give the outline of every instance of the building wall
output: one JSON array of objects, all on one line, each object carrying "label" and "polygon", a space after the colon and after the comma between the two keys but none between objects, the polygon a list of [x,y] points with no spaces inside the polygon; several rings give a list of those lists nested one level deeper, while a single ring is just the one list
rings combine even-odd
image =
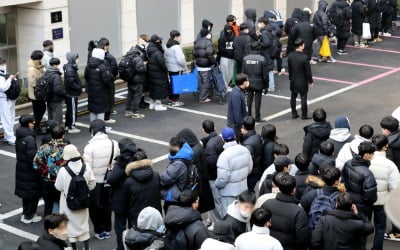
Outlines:
[{"label": "building wall", "polygon": [[[244,0],[244,10],[248,8],[255,8],[257,11],[257,19],[263,16],[265,10],[271,10],[276,8],[276,6],[275,1],[271,0],[266,1],[254,0]],[[276,0],[279,1],[285,1],[283,0]]]},{"label": "building wall", "polygon": [[226,23],[226,18],[229,13],[230,15],[230,4],[231,0],[194,0],[194,29],[196,36],[200,32],[201,28],[201,24],[203,19],[207,19],[214,24],[213,29],[213,33],[212,31],[214,37],[219,36],[220,31],[221,31]]}]

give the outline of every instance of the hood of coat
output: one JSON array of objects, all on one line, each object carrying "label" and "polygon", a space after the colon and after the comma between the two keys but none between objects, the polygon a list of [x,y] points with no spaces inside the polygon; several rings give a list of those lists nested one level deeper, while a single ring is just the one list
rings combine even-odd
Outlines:
[{"label": "hood of coat", "polygon": [[176,45],[180,45],[181,44],[177,41],[172,39],[170,39],[167,41],[166,48],[171,48],[171,47]]},{"label": "hood of coat", "polygon": [[159,51],[163,53],[164,52],[161,44],[150,41],[147,48],[147,54],[150,56],[155,53]]},{"label": "hood of coat", "polygon": [[227,213],[228,214],[237,220],[241,222],[242,222],[246,223],[250,218],[246,218],[241,215],[238,205],[238,201],[237,200],[235,201],[229,205],[228,204]]},{"label": "hood of coat", "polygon": [[33,67],[40,70],[43,70],[44,66],[42,65],[40,60],[31,60],[31,58],[28,62],[28,67]]},{"label": "hood of coat", "polygon": [[76,59],[78,55],[77,53],[73,52],[68,52],[66,55],[67,62],[71,64],[76,64]]},{"label": "hood of coat", "polygon": [[61,73],[59,69],[59,68],[52,67],[48,67],[46,71],[46,74],[56,74],[61,75]]},{"label": "hood of coat", "polygon": [[54,53],[46,50],[44,50],[43,53],[44,55],[50,58],[53,58],[54,57]]},{"label": "hood of coat", "polygon": [[355,215],[352,211],[349,211],[337,210],[336,209],[334,210],[327,211],[327,215],[331,215],[339,219],[360,219],[359,217]]},{"label": "hood of coat", "polygon": [[300,20],[302,16],[303,11],[299,8],[295,8],[292,13],[291,18],[296,18]]},{"label": "hood of coat", "polygon": [[170,161],[178,159],[182,159],[190,161],[193,159],[193,151],[191,147],[190,147],[188,143],[185,143],[179,151],[174,156],[170,155],[168,157]]},{"label": "hood of coat", "polygon": [[370,165],[370,161],[364,160],[361,156],[357,155],[351,160],[351,165],[354,167],[367,167],[367,169]]},{"label": "hood of coat", "polygon": [[138,46],[132,46],[128,52],[127,53],[128,56],[133,56],[131,57],[140,56],[142,52],[139,50]]},{"label": "hood of coat", "polygon": [[90,57],[88,60],[88,64],[87,65],[91,68],[96,68],[105,61],[102,60],[94,57]]},{"label": "hood of coat", "polygon": [[340,142],[344,142],[348,140],[351,136],[350,130],[347,128],[335,128],[330,131],[330,136],[329,138],[335,141]]},{"label": "hood of coat", "polygon": [[324,0],[320,0],[322,1],[319,1],[318,6],[318,11],[321,11],[326,12],[327,8],[329,4]]},{"label": "hood of coat", "polygon": [[256,9],[252,8],[249,8],[245,10],[245,16],[249,19],[253,21],[256,21],[256,15],[257,17]]},{"label": "hood of coat", "polygon": [[148,230],[157,231],[163,224],[163,220],[162,216],[158,210],[152,207],[146,207],[139,213],[137,221],[137,227],[142,230]]},{"label": "hood of coat", "polygon": [[355,135],[354,138],[355,139],[350,142],[350,148],[354,153],[358,153],[358,147],[361,143],[365,141],[369,141],[369,140],[359,135]]},{"label": "hood of coat", "polygon": [[324,165],[335,166],[335,159],[332,157],[324,155],[320,153],[317,153],[316,155],[315,153],[312,159],[312,163],[317,166],[320,167]]},{"label": "hood of coat", "polygon": [[235,36],[234,35],[232,27],[229,25],[227,24],[224,26],[223,33],[226,41],[233,41]]},{"label": "hood of coat", "polygon": [[16,138],[19,139],[29,136],[37,137],[36,136],[35,131],[26,127],[19,126],[21,127],[17,128],[16,133]]},{"label": "hood of coat", "polygon": [[68,245],[66,241],[59,239],[52,235],[47,232],[44,232],[42,236],[43,239],[49,241],[53,242],[55,245],[66,248],[67,246],[68,248]]},{"label": "hood of coat", "polygon": [[181,130],[177,135],[179,137],[183,138],[187,144],[189,144],[190,147],[194,147],[196,145],[201,143],[195,134],[191,129],[186,128],[186,129]]},{"label": "hood of coat", "polygon": [[182,229],[189,225],[198,220],[201,221],[201,216],[199,212],[198,211],[188,207],[181,207],[173,205],[171,205],[168,210],[164,219],[165,225],[167,229],[174,230],[174,231]]},{"label": "hood of coat", "polygon": [[137,161],[128,164],[125,169],[126,176],[130,176],[139,182],[143,182],[147,181],[151,178],[152,178],[154,174],[152,168],[152,160],[148,159]]},{"label": "hood of coat", "polygon": [[213,27],[213,23],[206,19],[203,19],[202,22],[202,28],[207,29],[211,31]]},{"label": "hood of coat", "polygon": [[389,140],[389,144],[391,148],[400,149],[400,132],[397,132],[390,134],[388,138]]},{"label": "hood of coat", "polygon": [[304,127],[304,131],[307,132],[311,133],[315,136],[319,138],[329,138],[330,132],[332,128],[329,122],[317,122],[308,126]]},{"label": "hood of coat", "polygon": [[337,0],[335,3],[335,5],[339,8],[343,9],[344,8],[349,7],[349,4],[345,1],[347,0]]}]

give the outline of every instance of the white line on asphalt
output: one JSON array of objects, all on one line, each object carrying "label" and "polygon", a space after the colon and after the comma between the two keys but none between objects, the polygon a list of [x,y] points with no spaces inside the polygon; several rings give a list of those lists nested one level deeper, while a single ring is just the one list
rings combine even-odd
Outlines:
[{"label": "white line on asphalt", "polygon": [[9,152],[4,150],[0,150],[0,154],[3,155],[14,158],[16,158],[16,154],[14,153]]},{"label": "white line on asphalt", "polygon": [[[281,95],[271,94],[267,94],[266,96],[272,97],[280,99],[291,100],[291,97],[289,97]],[[296,101],[300,101],[301,100],[297,98]]]},{"label": "white line on asphalt", "polygon": [[152,160],[153,163],[157,163],[162,161],[168,159],[168,155],[170,154],[167,154],[163,155],[153,159]]},{"label": "white line on asphalt", "polygon": [[[107,131],[108,134],[113,134],[121,136],[139,140],[157,144],[165,146],[169,146],[169,143],[164,141],[159,140],[145,137],[140,136],[114,130]],[[91,126],[89,124],[81,123],[82,122],[78,122],[75,124],[79,127],[83,127],[88,128]]]},{"label": "white line on asphalt", "polygon": [[[13,210],[3,214],[0,214],[0,218],[3,220],[10,218],[22,213],[22,208],[18,208],[18,209]],[[38,204],[38,206],[40,206],[44,205],[44,201],[42,200],[40,200]]]},{"label": "white line on asphalt", "polygon": [[39,236],[22,230],[12,226],[2,223],[0,223],[0,229],[13,234],[30,240],[35,241],[39,238]]},{"label": "white line on asphalt", "polygon": [[205,116],[217,118],[224,119],[226,120],[228,118],[225,116],[219,115],[206,112],[199,111],[186,108],[176,107],[167,106],[167,108],[176,110],[181,111],[192,113],[200,115],[204,115]]}]

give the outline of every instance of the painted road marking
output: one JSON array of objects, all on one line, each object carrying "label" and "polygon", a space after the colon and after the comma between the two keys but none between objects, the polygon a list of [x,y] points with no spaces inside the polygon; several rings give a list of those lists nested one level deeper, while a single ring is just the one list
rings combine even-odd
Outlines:
[{"label": "painted road marking", "polygon": [[347,47],[348,47],[364,50],[376,51],[381,52],[391,53],[396,54],[400,54],[400,51],[396,50],[392,50],[382,49],[377,48],[365,47],[367,48],[356,47],[352,45],[347,45]]},{"label": "painted road marking", "polygon": [[[313,79],[316,80],[324,81],[329,82],[340,83],[348,85],[353,85],[357,84],[356,82],[346,81],[347,80],[342,80],[327,78],[323,77],[313,76]],[[283,73],[286,75],[289,75],[288,72]]]},{"label": "painted road marking", "polygon": [[36,240],[40,237],[39,236],[22,230],[12,226],[2,223],[0,223],[0,229],[15,235],[28,239],[34,241],[38,241]]},{"label": "painted road marking", "polygon": [[353,65],[358,66],[370,67],[372,68],[383,69],[392,70],[396,68],[384,66],[380,65],[377,65],[362,63],[348,61],[338,60],[336,61],[337,63]]},{"label": "painted road marking", "polygon": [[395,68],[395,69],[385,72],[375,76],[369,78],[359,82],[359,83],[356,84],[359,86],[364,85],[369,83],[380,79],[388,76],[395,73],[400,72],[400,68]]}]

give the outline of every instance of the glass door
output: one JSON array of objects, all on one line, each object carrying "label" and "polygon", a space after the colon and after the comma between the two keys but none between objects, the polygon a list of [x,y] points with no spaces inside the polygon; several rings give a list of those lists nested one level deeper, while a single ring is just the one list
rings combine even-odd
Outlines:
[{"label": "glass door", "polygon": [[7,63],[7,70],[11,73],[16,73],[18,70],[17,56],[16,35],[16,23],[15,14],[11,13],[5,14],[0,14],[0,57],[6,59]]}]

